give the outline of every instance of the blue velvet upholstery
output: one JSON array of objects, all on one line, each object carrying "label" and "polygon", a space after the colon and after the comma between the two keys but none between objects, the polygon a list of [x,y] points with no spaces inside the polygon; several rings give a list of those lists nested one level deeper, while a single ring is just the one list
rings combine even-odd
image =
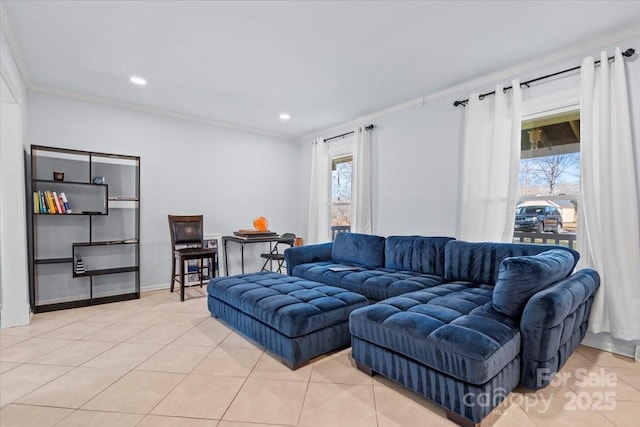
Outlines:
[{"label": "blue velvet upholstery", "polygon": [[423,274],[413,271],[400,271],[385,269],[370,269],[360,268],[350,271],[334,271],[330,269],[348,266],[348,264],[339,264],[332,262],[317,262],[294,266],[293,272],[294,276],[343,288],[363,295],[373,301],[379,301],[387,298],[422,289],[442,284],[444,278],[435,275]]},{"label": "blue velvet upholstery", "polygon": [[495,285],[498,275],[501,262],[508,257],[535,255],[551,249],[556,249],[568,251],[574,256],[574,268],[579,259],[579,253],[566,247],[551,245],[520,244],[502,243],[475,243],[453,240],[446,243],[445,252],[445,280],[452,281],[460,280],[491,285]]},{"label": "blue velvet upholstery", "polygon": [[494,311],[492,307],[492,287],[464,282],[452,282],[428,289],[404,294],[352,312],[350,318],[350,331],[353,336],[384,348],[392,350],[460,380],[478,385],[486,383],[518,356],[520,349],[520,333],[517,324],[506,316]]},{"label": "blue velvet upholstery", "polygon": [[385,246],[385,238],[380,236],[352,233],[338,233],[332,246],[331,258],[334,262],[354,264],[369,268],[380,268],[384,267]]},{"label": "blue velvet upholstery", "polygon": [[[392,236],[386,239],[377,236],[349,233],[339,233],[334,243],[296,247],[284,251],[287,262],[288,274],[342,288],[362,294],[372,301],[378,301],[405,293],[436,286],[443,283],[445,245],[452,237]],[[356,267],[351,271],[332,271],[334,268],[347,266]],[[365,251],[360,247],[370,245],[370,249]],[[379,263],[378,267],[372,266]]]},{"label": "blue velvet upholstery", "polygon": [[[449,411],[459,414],[475,423],[479,423],[517,386],[519,378],[520,361],[518,357],[513,360],[486,383],[477,385],[455,379],[445,372],[441,372],[413,359],[389,349],[372,344],[356,337],[352,337],[352,354],[357,363],[363,365],[438,404]],[[416,420],[415,425],[421,425],[420,420]]]},{"label": "blue velvet upholstery", "polygon": [[331,256],[333,245],[332,241],[329,243],[311,245],[287,248],[284,252],[288,275],[294,275],[292,271],[295,266],[301,264],[327,261],[331,260]]},{"label": "blue velvet upholstery", "polygon": [[352,309],[367,305],[367,300],[361,295],[319,283],[276,273],[265,272],[228,277],[221,277],[211,280],[208,285],[209,295],[230,305],[277,330],[288,337],[297,337],[345,321]]},{"label": "blue velvet upholstery", "polygon": [[589,269],[583,269],[545,289],[535,294],[526,305],[520,322],[520,328],[522,336],[522,356],[521,385],[536,390],[547,386],[555,373],[561,368],[586,334],[589,315],[595,294],[600,284],[600,277],[596,271]]},{"label": "blue velvet upholstery", "polygon": [[348,316],[352,310],[368,305],[366,297],[345,290],[298,278],[270,272],[264,272],[228,277],[221,277],[210,280],[207,287],[209,309],[212,314],[225,320],[247,335],[257,340],[266,347],[282,357],[292,366],[298,366],[313,357],[344,346],[349,343],[348,326]]},{"label": "blue velvet upholstery", "polygon": [[386,239],[385,246],[385,269],[404,271],[412,271],[440,276],[444,276],[444,268],[445,246],[447,242],[454,239],[450,237],[396,236],[391,236]]},{"label": "blue velvet upholstery", "polygon": [[493,295],[493,305],[494,309],[515,319],[519,319],[526,304],[535,293],[570,275],[574,267],[574,257],[566,250],[553,249],[533,256],[510,257],[503,260],[501,264]]},{"label": "blue velvet upholstery", "polygon": [[223,320],[235,329],[264,346],[268,350],[280,357],[289,368],[294,369],[304,365],[317,356],[331,352],[348,345],[350,341],[350,336],[348,328],[348,322],[344,322],[330,326],[299,337],[291,338],[281,333],[270,326],[215,298],[208,296],[208,310],[215,316]]}]

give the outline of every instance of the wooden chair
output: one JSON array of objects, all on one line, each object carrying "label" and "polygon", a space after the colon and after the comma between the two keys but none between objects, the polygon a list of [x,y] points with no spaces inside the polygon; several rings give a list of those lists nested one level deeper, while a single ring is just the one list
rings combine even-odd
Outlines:
[{"label": "wooden chair", "polygon": [[[172,252],[172,266],[170,290],[173,293],[175,281],[180,283],[180,299],[184,302],[185,274],[185,262],[192,260],[199,260],[198,274],[200,281],[200,287],[202,287],[204,276],[203,271],[206,267],[209,276],[215,277],[215,271],[217,248],[205,248],[203,237],[203,215],[191,216],[182,216],[168,215],[168,219],[171,238]],[[180,266],[178,274],[176,272],[176,261],[178,261]],[[202,266],[205,260],[210,261],[207,267]]]},{"label": "wooden chair", "polygon": [[273,261],[277,262],[277,272],[281,274],[284,267],[285,261],[284,253],[280,253],[278,246],[282,244],[290,246],[294,246],[296,235],[292,233],[283,233],[269,253],[264,253],[260,255],[265,261],[261,271],[270,271],[271,268],[267,269],[267,265],[272,263]]}]

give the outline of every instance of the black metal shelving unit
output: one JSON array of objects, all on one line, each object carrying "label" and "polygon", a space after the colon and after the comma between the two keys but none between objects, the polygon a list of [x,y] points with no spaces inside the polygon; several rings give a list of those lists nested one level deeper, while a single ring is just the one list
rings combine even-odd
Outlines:
[{"label": "black metal shelving unit", "polygon": [[[140,298],[140,157],[135,156],[31,145],[29,209],[31,218],[29,234],[30,244],[30,302],[34,313]],[[71,212],[59,213],[43,213],[38,210],[34,194],[45,191],[64,193],[69,200]],[[62,181],[51,179],[54,171],[63,171],[68,179]],[[79,259],[90,258],[92,266],[77,268]],[[103,177],[106,183],[95,180],[96,176]]]}]

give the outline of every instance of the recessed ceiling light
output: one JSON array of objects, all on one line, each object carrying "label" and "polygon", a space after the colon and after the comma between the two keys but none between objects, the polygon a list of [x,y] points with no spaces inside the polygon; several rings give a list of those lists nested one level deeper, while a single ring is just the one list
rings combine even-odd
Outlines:
[{"label": "recessed ceiling light", "polygon": [[137,76],[131,76],[130,78],[130,82],[136,85],[143,86],[147,84],[146,78],[145,80],[144,78]]},{"label": "recessed ceiling light", "polygon": [[281,113],[279,116],[280,119],[283,120],[288,120],[290,119],[290,115],[287,113]]}]

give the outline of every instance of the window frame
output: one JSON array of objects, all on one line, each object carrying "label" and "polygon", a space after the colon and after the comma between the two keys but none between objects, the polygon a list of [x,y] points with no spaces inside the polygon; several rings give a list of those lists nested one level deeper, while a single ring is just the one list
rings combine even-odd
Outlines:
[{"label": "window frame", "polygon": [[[530,120],[577,110],[580,111],[580,102],[579,93],[575,93],[575,90],[556,93],[545,97],[536,98],[523,102],[522,114],[520,123]],[[567,196],[574,196],[572,195],[545,195],[541,196],[528,196],[517,200],[524,201],[567,200]],[[574,200],[581,201],[580,194],[577,194]],[[582,168],[580,168],[580,173],[582,176]],[[523,160],[521,156],[519,161]]]},{"label": "window frame", "polygon": [[[341,139],[329,141],[329,158],[330,166],[329,168],[330,172],[328,177],[330,190],[332,187],[332,166],[335,160],[337,160],[350,157],[352,162],[354,153],[353,146],[353,136],[346,136]],[[329,207],[330,211],[329,220],[329,226],[330,230],[334,227],[332,224],[332,214],[334,206],[343,206],[346,204],[334,204],[332,194],[330,194],[330,198]],[[351,206],[351,210],[353,213],[353,199],[350,204]],[[352,190],[353,188],[353,175],[352,177]],[[332,229],[332,239],[334,234]]]},{"label": "window frame", "polygon": [[[533,98],[523,101],[522,108],[521,123],[540,118],[575,111],[580,111],[580,94],[579,87],[571,89]],[[579,189],[577,194],[549,195],[517,197],[517,204],[530,201],[537,201],[576,200],[579,206],[582,201],[582,199]],[[576,224],[576,228],[575,237],[580,234],[578,230],[582,225],[579,221]],[[562,217],[559,209],[552,207],[558,214]],[[514,242],[518,235],[514,228]],[[580,164],[580,176],[584,173]],[[520,156],[519,162],[524,159]],[[572,246],[575,248],[575,239]],[[542,244],[546,243],[543,240]]]}]

